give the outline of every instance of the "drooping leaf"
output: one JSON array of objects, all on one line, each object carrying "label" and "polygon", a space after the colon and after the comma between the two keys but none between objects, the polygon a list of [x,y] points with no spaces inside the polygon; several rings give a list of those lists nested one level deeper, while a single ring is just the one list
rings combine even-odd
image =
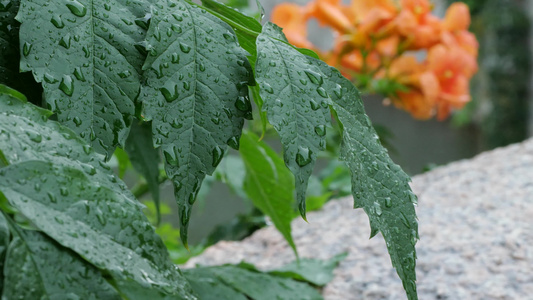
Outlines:
[{"label": "drooping leaf", "polygon": [[269,273],[274,275],[296,279],[297,280],[306,281],[317,286],[323,286],[330,282],[333,278],[333,271],[338,265],[347,255],[347,253],[341,253],[328,260],[311,259],[307,258],[302,258],[289,264],[283,266],[274,270],[269,271]]},{"label": "drooping leaf", "polygon": [[239,42],[242,48],[246,50],[250,54],[248,58],[252,66],[254,66],[257,57],[256,42],[257,35],[261,32],[262,26],[257,20],[238,11],[214,0],[202,0],[202,3],[205,9],[227,23],[234,28]]},{"label": "drooping leaf", "polygon": [[61,246],[40,232],[23,230],[19,228],[15,232],[15,236],[9,247],[4,271],[6,280],[1,299],[71,299],[75,297],[79,299],[101,299],[118,300],[122,299],[116,290],[104,279],[103,275],[98,269],[84,261],[75,253]]},{"label": "drooping leaf", "polygon": [[0,202],[8,202],[15,212],[30,220],[32,224],[63,246],[72,250],[96,267],[109,275],[114,286],[125,296],[136,299],[193,299],[187,283],[170,260],[163,244],[142,212],[139,204],[126,190],[124,184],[113,176],[108,166],[101,162],[102,157],[90,149],[73,131],[52,121],[44,121],[49,113],[8,95],[0,95],[0,150],[4,153],[9,165],[0,169]]},{"label": "drooping leaf", "polygon": [[273,223],[296,253],[296,247],[292,238],[290,225],[294,215],[293,204],[294,182],[293,177],[286,168],[283,162],[275,152],[263,142],[258,141],[259,138],[253,133],[247,132],[241,138],[241,144],[240,153],[245,165],[246,171],[246,175],[244,183],[244,190],[257,208],[270,217]]},{"label": "drooping leaf", "polygon": [[210,175],[223,157],[228,145],[237,148],[244,120],[251,117],[251,108],[247,86],[252,79],[250,67],[246,58],[246,53],[238,44],[232,29],[225,23],[205,11],[183,1],[178,2],[163,0],[152,11],[152,20],[147,34],[150,53],[144,65],[146,84],[143,88],[142,97],[145,118],[151,121],[155,144],[161,146],[166,162],[166,172],[173,181],[179,208],[181,238],[187,247],[187,230],[192,206],[206,174]]},{"label": "drooping leaf", "polygon": [[[0,270],[4,270],[5,260],[6,251],[8,247],[10,238],[10,232],[8,226],[7,220],[2,212],[0,212]],[[0,272],[0,293],[2,292],[4,284],[4,272]]]},{"label": "drooping leaf", "polygon": [[[202,295],[212,295],[218,291],[224,290],[224,296],[232,296],[227,298],[204,298],[207,299],[215,299],[226,300],[241,299],[264,300],[280,299],[303,300],[314,300],[323,299],[319,292],[312,287],[305,283],[296,281],[292,279],[280,277],[258,271],[256,269],[231,265],[225,265],[214,267],[203,267],[183,270],[184,275],[188,278],[194,279],[202,277],[204,282],[208,280],[211,284],[203,283],[194,287],[194,291],[203,299]],[[235,291],[243,297],[235,297]]]},{"label": "drooping leaf", "polygon": [[319,67],[325,78],[325,87],[332,100],[332,106],[338,119],[342,124],[342,131],[341,158],[347,165],[350,170],[352,179],[352,191],[354,198],[354,208],[363,208],[369,217],[371,229],[371,237],[381,232],[386,242],[391,261],[403,283],[409,299],[417,299],[415,266],[416,262],[416,254],[415,247],[418,237],[418,226],[414,206],[417,197],[412,193],[409,185],[410,179],[390,158],[385,148],[380,144],[379,139],[365,112],[359,92],[351,82],[345,78],[335,69],[318,60],[314,60],[314,64]]},{"label": "drooping leaf", "polygon": [[140,90],[140,74],[145,52],[137,50],[139,42],[143,40],[150,16],[148,12],[150,2],[146,0],[119,0],[110,2],[101,0],[65,0],[61,1],[37,0],[22,0],[17,18],[22,24],[20,28],[21,60],[20,67],[22,71],[32,71],[37,81],[43,84],[46,102],[57,115],[59,121],[71,129],[93,145],[96,150],[109,156],[113,153],[115,146],[124,145],[135,110],[134,101]]},{"label": "drooping leaf", "polygon": [[159,166],[160,158],[158,150],[153,147],[151,127],[148,123],[139,124],[138,122],[133,122],[130,134],[127,140],[125,149],[129,156],[132,165],[146,180],[154,202],[156,210],[156,220],[158,224],[161,218],[160,211],[159,171]]},{"label": "drooping leaf", "polygon": [[[11,164],[28,160],[42,160],[51,161],[58,164],[84,169],[91,173],[94,168],[102,170],[94,175],[94,180],[112,190],[134,205],[141,206],[122,181],[117,181],[110,167],[106,164],[102,163],[103,157],[96,154],[92,147],[78,141],[71,143],[65,141],[77,140],[77,136],[70,130],[56,122],[45,122],[53,112],[26,103],[26,98],[18,92],[0,84],[0,113],[7,114],[20,115],[29,120],[31,124],[35,123],[41,125],[40,131],[36,131],[22,119],[17,119],[14,124],[21,126],[17,129],[23,134],[16,138],[8,134],[0,135],[0,148],[8,164]],[[9,122],[5,118],[1,124],[7,127]],[[43,139],[48,142],[42,143]]]},{"label": "drooping leaf", "polygon": [[263,31],[257,39],[258,59],[256,65],[256,79],[261,89],[260,95],[263,100],[263,110],[267,112],[268,120],[278,132],[284,148],[284,159],[287,166],[295,176],[296,189],[298,206],[301,214],[305,220],[305,197],[308,179],[312,172],[318,153],[325,148],[325,140],[326,126],[329,117],[328,96],[324,86],[324,80],[319,69],[310,63],[310,57],[304,55],[287,43],[280,28],[271,23],[264,25]]}]

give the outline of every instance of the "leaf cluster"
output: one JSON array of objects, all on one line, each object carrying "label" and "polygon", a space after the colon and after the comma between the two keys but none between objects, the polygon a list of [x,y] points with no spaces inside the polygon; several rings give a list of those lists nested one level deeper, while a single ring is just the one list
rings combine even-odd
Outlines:
[{"label": "leaf cluster", "polygon": [[[180,236],[186,248],[191,211],[205,176],[212,175],[231,147],[239,150],[246,173],[242,188],[254,204],[270,218],[296,252],[290,228],[295,198],[301,217],[306,218],[306,196],[308,184],[318,154],[326,148],[326,132],[333,117],[340,126],[341,158],[350,169],[355,207],[362,207],[369,216],[373,236],[381,231],[393,262],[410,299],[416,299],[415,271],[417,224],[413,203],[417,200],[408,185],[409,177],[391,161],[364,111],[358,90],[336,70],[319,60],[312,51],[293,47],[287,41],[280,28],[270,23],[261,25],[257,20],[212,0],[204,0],[201,5],[185,0],[118,0],[114,1],[86,0],[22,0],[2,2],[0,31],[9,51],[0,59],[1,83],[9,84],[20,79],[18,71],[29,71],[43,89],[41,101],[47,110],[27,102],[21,93],[0,85],[0,158],[1,254],[5,256],[3,298],[53,298],[68,291],[85,299],[194,299],[199,292],[190,287],[201,283],[201,270],[190,285],[170,260],[165,247],[142,212],[142,206],[106,163],[118,147],[125,150],[133,165],[145,178],[157,206],[159,202],[158,189],[162,178],[158,165],[163,160],[166,177],[173,183],[180,222]],[[283,157],[279,156],[254,133],[243,131],[245,120],[253,119],[252,98],[264,129],[269,123],[278,132],[283,148]],[[9,54],[20,57],[19,68],[12,66]],[[234,289],[250,296],[247,292],[234,285]]]}]

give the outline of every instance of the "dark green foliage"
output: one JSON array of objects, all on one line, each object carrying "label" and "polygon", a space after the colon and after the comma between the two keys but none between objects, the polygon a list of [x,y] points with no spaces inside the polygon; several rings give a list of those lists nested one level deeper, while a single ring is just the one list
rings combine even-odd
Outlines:
[{"label": "dark green foliage", "polygon": [[[15,233],[15,237],[10,243],[6,259],[6,265],[4,271],[6,278],[5,287],[2,294],[2,299],[40,299],[44,297],[48,299],[66,299],[75,296],[85,299],[102,299],[117,300],[121,298],[117,291],[105,280],[103,274],[95,267],[87,263],[80,257],[73,252],[59,245],[42,233],[18,229]],[[68,295],[64,292],[68,286]]]},{"label": "dark green foliage", "polygon": [[312,287],[305,283],[299,282],[290,278],[286,278],[263,273],[248,265],[244,264],[235,266],[229,265],[214,267],[201,267],[193,269],[184,270],[183,272],[186,278],[193,282],[193,289],[198,295],[200,299],[232,300],[237,299],[267,300],[278,299],[305,300],[316,300],[323,299],[321,295]]},{"label": "dark green foliage", "polygon": [[[373,235],[383,233],[391,257],[410,299],[416,299],[414,246],[418,237],[413,195],[408,185],[409,178],[389,158],[364,112],[357,89],[336,71],[317,59],[313,51],[291,47],[277,26],[269,23],[263,27],[255,20],[212,0],[204,0],[204,6],[181,0],[121,0],[109,2],[102,0],[22,0],[18,13],[18,1],[0,1],[0,78],[6,82],[23,82],[14,63],[20,59],[21,71],[29,71],[44,88],[44,99],[36,95],[35,104],[45,100],[52,112],[27,103],[21,93],[0,85],[0,207],[4,218],[0,219],[0,259],[8,246],[8,261],[4,264],[5,298],[57,298],[59,294],[78,293],[81,298],[176,299],[195,299],[189,284],[170,260],[163,243],[141,211],[142,206],[105,163],[117,146],[128,151],[119,158],[123,167],[129,155],[132,164],[145,178],[157,207],[158,199],[159,172],[160,152],[164,155],[166,174],[173,182],[179,209],[181,239],[187,248],[187,230],[192,207],[205,176],[213,174],[247,195],[263,213],[267,214],[294,250],[290,222],[295,215],[294,194],[301,214],[305,218],[306,190],[318,153],[326,147],[325,132],[332,115],[336,116],[342,135],[341,157],[350,168],[355,206],[362,207],[369,216]],[[331,278],[331,270],[340,257],[324,264],[305,260],[277,271],[277,276],[262,273],[247,265],[195,269],[186,272],[201,300],[220,294],[220,299],[322,299],[312,286],[281,276],[287,276],[321,285]],[[279,133],[284,150],[282,159],[252,132],[241,136],[244,121],[253,117],[249,91],[258,107],[264,133],[268,121]],[[240,174],[227,166],[216,174],[215,169],[227,152],[227,146],[239,150],[242,160]],[[316,209],[327,197],[312,199]],[[15,12],[21,24],[19,36],[16,32]],[[310,191],[310,195],[319,196],[322,192]],[[48,121],[49,116],[60,122]]]},{"label": "dark green foliage", "polygon": [[[156,294],[159,300],[178,296],[186,298],[190,296],[186,283],[170,260],[162,242],[142,213],[140,206],[103,162],[101,157],[79,139],[74,132],[54,122],[45,120],[50,112],[36,108],[14,97],[0,94],[0,146],[8,165],[0,169],[0,206],[27,218],[36,227],[64,247],[69,248],[97,268],[109,274],[111,283],[123,295],[137,299],[152,299]],[[30,254],[18,254],[24,257]]]},{"label": "dark green foliage", "polygon": [[70,128],[95,147],[96,151],[111,155],[116,145],[124,145],[135,110],[134,103],[140,88],[140,75],[144,54],[136,49],[136,44],[143,40],[149,19],[147,12],[150,2],[140,0],[132,1],[120,0],[109,3],[105,1],[69,1],[23,0],[16,19],[22,23],[20,28],[21,60],[21,71],[32,71],[37,81],[42,83],[46,101],[61,123]]},{"label": "dark green foliage", "polygon": [[251,117],[251,108],[247,86],[252,80],[250,67],[246,58],[246,53],[238,44],[232,29],[225,23],[202,10],[185,2],[161,1],[158,7],[152,10],[153,15],[147,37],[149,54],[144,66],[146,83],[141,98],[144,104],[144,117],[152,121],[155,146],[161,146],[165,157],[167,174],[174,182],[176,198],[179,206],[181,239],[187,247],[187,229],[192,207],[205,175],[211,175],[223,157],[228,145],[237,148],[244,120]]},{"label": "dark green foliage", "polygon": [[281,41],[286,41],[279,27],[269,22],[263,29],[263,33],[257,38],[258,57],[256,65],[256,79],[261,89],[260,95],[264,102],[262,109],[267,112],[268,120],[278,132],[284,148],[284,161],[295,177],[298,207],[305,220],[305,197],[308,179],[312,172],[318,153],[325,148],[325,137],[329,114],[327,91],[323,88],[324,81],[318,69],[310,63],[308,58],[290,45]]},{"label": "dark green foliage", "polygon": [[417,299],[415,266],[416,258],[415,245],[418,239],[418,225],[413,204],[416,204],[416,197],[411,191],[409,185],[410,178],[389,157],[386,149],[381,146],[377,135],[364,111],[363,105],[358,90],[336,70],[317,60],[315,64],[319,67],[327,79],[325,84],[333,101],[332,106],[336,113],[337,118],[342,124],[342,140],[340,157],[350,169],[352,177],[352,190],[355,208],[363,208],[369,217],[371,229],[371,237],[381,232],[386,242],[392,263],[401,279],[409,299]]}]

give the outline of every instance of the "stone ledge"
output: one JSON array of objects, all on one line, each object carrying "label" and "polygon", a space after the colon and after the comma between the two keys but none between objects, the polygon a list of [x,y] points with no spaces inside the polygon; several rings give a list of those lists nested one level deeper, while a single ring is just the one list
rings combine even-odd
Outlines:
[{"label": "stone ledge", "polygon": [[[412,186],[419,199],[417,210],[421,240],[417,245],[418,256],[417,265],[419,299],[531,299],[533,292],[533,205],[533,138],[525,142],[483,153],[471,159],[458,161],[413,178]],[[347,251],[349,255],[335,271],[335,278],[322,290],[325,299],[406,299],[401,283],[391,265],[383,238],[379,235],[368,241],[370,233],[368,219],[361,209],[353,210],[351,197],[327,203],[321,211],[308,213],[309,225],[300,219],[293,220],[292,226],[294,239],[301,256],[326,259],[336,254]],[[190,267],[196,264],[209,265],[247,261],[263,269],[270,269],[294,260],[294,255],[280,234],[272,227],[266,227],[241,242],[221,242],[206,250],[201,256],[191,259],[185,267]]]}]

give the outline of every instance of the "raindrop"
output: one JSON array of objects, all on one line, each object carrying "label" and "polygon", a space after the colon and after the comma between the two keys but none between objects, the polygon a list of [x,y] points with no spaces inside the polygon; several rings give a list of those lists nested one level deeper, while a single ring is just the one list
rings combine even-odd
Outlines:
[{"label": "raindrop", "polygon": [[73,121],[78,128],[82,123],[82,120],[77,116],[73,118]]},{"label": "raindrop", "polygon": [[179,129],[179,128],[183,127],[183,123],[182,125],[177,118],[173,120],[170,124],[173,128]]},{"label": "raindrop", "polygon": [[102,226],[105,226],[107,222],[104,216],[102,210],[101,212],[100,208],[96,208],[96,216],[99,222]]},{"label": "raindrop", "polygon": [[390,197],[386,197],[385,200],[385,206],[388,208],[392,207],[392,201]]},{"label": "raindrop", "polygon": [[323,79],[321,75],[313,71],[309,70],[305,70],[304,72],[305,72],[307,76],[310,80],[313,83],[319,85],[323,83]]},{"label": "raindrop", "polygon": [[223,33],[223,37],[227,40],[231,41],[235,41],[235,40],[234,36],[228,33]]},{"label": "raindrop", "polygon": [[318,87],[316,90],[319,95],[324,98],[328,98],[329,97],[326,91],[323,87]]},{"label": "raindrop", "polygon": [[191,49],[191,47],[184,43],[180,43],[179,46],[182,52],[187,53],[189,53]]},{"label": "raindrop", "polygon": [[375,213],[379,216],[383,215],[382,214],[382,210],[380,204],[378,202],[374,202]]},{"label": "raindrop", "polygon": [[104,6],[104,8],[106,11],[110,11],[111,9],[111,5],[107,3],[105,3]]},{"label": "raindrop", "polygon": [[48,196],[50,202],[53,203],[57,203],[57,199],[56,198],[51,192],[47,192],[47,196]]},{"label": "raindrop", "polygon": [[23,46],[23,54],[24,56],[28,56],[32,48],[32,44],[27,42],[25,42]]},{"label": "raindrop", "polygon": [[220,123],[220,119],[215,117],[216,118],[211,118],[211,120],[215,125],[219,125]]},{"label": "raindrop", "polygon": [[274,92],[272,87],[267,83],[265,83],[267,82],[263,83],[263,89],[267,92],[271,94],[273,94],[273,92]]},{"label": "raindrop", "polygon": [[178,25],[172,24],[171,26],[171,30],[172,30],[177,33],[178,33],[178,34],[182,32],[182,28]]},{"label": "raindrop", "polygon": [[204,70],[205,72],[205,68],[206,69],[204,64],[200,63],[199,62],[198,68],[199,66],[199,70],[203,72]]},{"label": "raindrop", "polygon": [[68,96],[72,96],[74,92],[74,84],[71,76],[67,75],[64,75],[58,88]]},{"label": "raindrop", "polygon": [[172,102],[178,98],[179,97],[178,88],[176,84],[174,87],[174,91],[173,93],[166,88],[164,87],[160,89],[160,91],[163,96],[168,103]]},{"label": "raindrop", "polygon": [[310,103],[312,110],[316,111],[317,110],[320,108],[320,105],[315,101],[311,99],[310,102]]},{"label": "raindrop", "polygon": [[272,60],[269,62],[270,67],[271,66],[272,67],[276,67],[276,62]]},{"label": "raindrop", "polygon": [[124,79],[125,78],[129,77],[132,73],[128,70],[125,70],[125,71],[118,73],[118,75],[119,77]]},{"label": "raindrop", "polygon": [[223,157],[224,152],[222,148],[218,146],[216,146],[212,151],[212,166],[215,167],[219,164]]},{"label": "raindrop", "polygon": [[179,55],[176,53],[172,53],[172,55],[171,62],[176,64],[179,63]]},{"label": "raindrop", "polygon": [[239,138],[235,136],[228,139],[227,144],[232,148],[236,150],[239,150]]},{"label": "raindrop", "polygon": [[312,152],[309,148],[301,146],[300,147],[299,145],[298,150],[296,157],[296,163],[301,167],[303,167],[311,163],[312,159]]},{"label": "raindrop", "polygon": [[165,150],[166,151],[163,151],[165,158],[166,161],[168,165],[176,167],[179,166],[179,161],[177,155],[175,154],[175,150],[174,152],[173,150],[174,154],[172,154]]},{"label": "raindrop", "polygon": [[58,82],[58,80],[51,75],[52,74],[46,73],[44,75],[44,81],[50,84],[53,84]]},{"label": "raindrop", "polygon": [[80,17],[84,17],[86,15],[87,11],[86,7],[82,4],[79,2],[74,0],[66,5],[67,7],[71,12],[73,14],[76,16]]},{"label": "raindrop", "polygon": [[172,14],[172,16],[173,16],[175,20],[180,22],[183,21],[183,17],[180,15],[176,14]]},{"label": "raindrop", "polygon": [[190,90],[190,82],[184,81],[183,84],[183,88],[188,91]]},{"label": "raindrop", "polygon": [[67,195],[68,197],[69,192],[67,188],[65,187],[61,187],[60,189],[60,193],[61,195],[66,197]]},{"label": "raindrop", "polygon": [[235,101],[235,107],[239,110],[245,112],[249,111],[251,108],[251,104],[249,98],[244,96],[240,96],[237,99],[236,103]]},{"label": "raindrop", "polygon": [[343,94],[342,90],[342,86],[338,84],[336,84],[336,88],[334,90],[334,94],[339,98],[341,98]]},{"label": "raindrop", "polygon": [[307,85],[308,81],[304,79],[299,79],[299,80],[303,85]]},{"label": "raindrop", "polygon": [[74,71],[74,73],[73,73],[77,80],[79,80],[83,82],[87,81],[86,80],[80,67],[76,67]]},{"label": "raindrop", "polygon": [[65,36],[62,36],[59,42],[59,45],[67,49],[69,49],[71,45],[71,38],[70,34],[66,34]]},{"label": "raindrop", "polygon": [[61,225],[65,224],[64,223],[64,222],[60,217],[56,216],[54,218],[57,223]]},{"label": "raindrop", "polygon": [[151,14],[149,13],[148,13],[143,17],[135,19],[135,24],[142,28],[142,29],[147,30],[148,30],[151,18]]},{"label": "raindrop", "polygon": [[40,143],[42,140],[42,135],[39,133],[30,129],[25,129],[25,132],[31,141],[38,143]]},{"label": "raindrop", "polygon": [[317,135],[321,136],[325,136],[326,134],[326,127],[323,125],[318,125],[316,126],[315,126],[314,130]]},{"label": "raindrop", "polygon": [[124,18],[120,19],[127,25],[131,25],[134,23],[129,20]]},{"label": "raindrop", "polygon": [[92,149],[91,146],[87,145],[85,145],[84,144],[83,149],[86,154],[90,154]]},{"label": "raindrop", "polygon": [[56,28],[60,29],[64,27],[65,26],[61,17],[59,14],[56,14],[52,16],[51,22]]}]

